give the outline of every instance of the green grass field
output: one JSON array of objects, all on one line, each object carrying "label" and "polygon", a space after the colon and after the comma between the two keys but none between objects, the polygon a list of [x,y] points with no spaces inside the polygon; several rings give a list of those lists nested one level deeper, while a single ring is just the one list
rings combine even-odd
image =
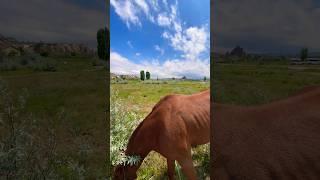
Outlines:
[{"label": "green grass field", "polygon": [[[59,158],[63,159],[68,158],[80,167],[81,171],[81,176],[87,179],[93,178],[104,177],[106,172],[105,165],[106,161],[106,123],[105,119],[106,101],[107,96],[106,91],[107,84],[106,77],[106,69],[102,66],[93,66],[93,60],[90,58],[80,57],[58,58],[48,57],[47,61],[55,61],[56,72],[36,71],[29,68],[23,68],[12,71],[0,71],[0,77],[7,85],[12,97],[16,98],[24,92],[26,92],[25,116],[31,116],[40,120],[41,128],[44,132],[47,128],[52,129],[53,127],[56,131],[57,146],[57,151]],[[72,175],[72,167],[67,164],[62,164],[57,171],[59,172],[61,177],[67,178],[81,177]]]},{"label": "green grass field", "polygon": [[307,86],[320,85],[320,66],[316,65],[290,65],[287,63],[281,63],[273,62],[261,64],[252,62],[248,62],[246,63],[215,63],[213,71],[213,82],[211,90],[213,91],[215,101],[221,103],[244,105],[252,105],[264,103],[287,97],[299,90]]},{"label": "green grass field", "polygon": [[[117,92],[119,97],[124,103],[128,111],[134,111],[142,117],[142,119],[137,119],[136,121],[140,122],[152,109],[155,104],[163,97],[166,95],[177,93],[178,94],[190,94],[198,92],[205,90],[209,88],[210,84],[209,82],[197,81],[183,81],[167,80],[169,81],[161,80],[157,81],[155,80],[151,80],[143,82],[139,80],[127,80],[118,83],[112,80],[111,86],[111,90]],[[144,161],[141,167],[138,172],[138,179],[166,179],[166,160],[161,156],[155,152],[151,152]],[[209,165],[209,145],[204,145],[193,149],[193,153],[194,163],[197,168],[198,173],[200,179],[204,179],[208,175],[209,171],[208,169]]]},{"label": "green grass field", "polygon": [[[78,163],[83,170],[81,176],[90,179],[105,176],[106,129],[105,114],[107,96],[106,91],[107,83],[106,78],[106,72],[103,66],[93,66],[93,59],[81,57],[58,58],[48,57],[48,61],[55,61],[56,72],[37,71],[27,68],[23,68],[12,71],[0,71],[0,79],[6,83],[13,98],[26,93],[26,103],[23,115],[30,116],[40,121],[40,128],[45,134],[46,128],[54,128],[57,136],[57,151],[59,158],[63,159],[67,157]],[[268,63],[262,64],[246,62],[248,63],[214,63],[212,90],[214,94],[214,101],[221,103],[247,105],[261,104],[286,97],[303,87],[320,84],[320,66],[314,65],[289,65],[285,63]],[[210,88],[209,82],[195,81],[150,81],[142,82],[138,80],[126,80],[119,83],[112,81],[111,85],[112,91],[117,91],[119,97],[125,104],[126,111],[133,111],[141,117],[145,117],[156,103],[164,96],[173,93],[190,94]],[[140,179],[164,179],[166,175],[166,162],[159,154],[153,152],[145,160],[138,173]],[[193,157],[199,176],[208,173],[209,159],[208,146],[201,146],[193,150]],[[73,174],[77,170],[72,170],[68,164],[62,164],[59,169],[60,176],[65,178],[80,177]],[[2,124],[0,122],[0,129],[3,130]],[[140,122],[141,118],[135,121]]]}]

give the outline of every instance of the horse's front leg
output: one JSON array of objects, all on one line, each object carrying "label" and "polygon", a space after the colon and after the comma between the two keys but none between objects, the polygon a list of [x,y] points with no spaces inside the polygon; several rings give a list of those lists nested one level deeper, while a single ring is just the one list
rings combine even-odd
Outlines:
[{"label": "horse's front leg", "polygon": [[194,167],[192,158],[191,153],[191,148],[186,148],[185,151],[181,151],[180,154],[179,158],[177,160],[179,163],[181,167],[183,172],[187,178],[189,180],[196,180],[197,178],[196,171]]},{"label": "horse's front leg", "polygon": [[169,180],[174,180],[175,178],[175,160],[169,159],[167,159],[167,163],[168,173]]}]

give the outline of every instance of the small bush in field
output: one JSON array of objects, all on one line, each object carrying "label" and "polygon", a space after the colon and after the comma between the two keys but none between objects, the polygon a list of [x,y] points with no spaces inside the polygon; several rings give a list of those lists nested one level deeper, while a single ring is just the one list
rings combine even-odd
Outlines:
[{"label": "small bush in field", "polygon": [[20,64],[15,60],[8,57],[2,57],[1,61],[0,62],[0,71],[13,71],[17,70],[20,66]]},{"label": "small bush in field", "polygon": [[37,179],[58,178],[54,168],[57,164],[56,151],[56,143],[54,129],[48,128],[45,133],[40,136],[39,125],[39,121],[31,116],[25,116],[25,95],[21,96],[14,100],[5,85],[1,80],[0,85],[0,114],[1,123],[0,127],[2,130],[0,140],[0,179],[5,177],[8,179]]},{"label": "small bush in field", "polygon": [[53,63],[47,63],[49,62],[45,63],[45,64],[42,69],[43,71],[47,71],[54,72],[56,71],[56,67],[55,66]]},{"label": "small bush in field", "polygon": [[21,58],[20,63],[22,66],[26,66],[28,63],[28,59],[24,58]]},{"label": "small bush in field", "polygon": [[107,64],[108,63],[104,60],[99,59],[97,58],[93,58],[92,61],[92,65],[95,66],[106,66]]},{"label": "small bush in field", "polygon": [[124,151],[131,135],[133,131],[137,126],[139,121],[136,120],[141,118],[137,113],[128,111],[124,102],[119,98],[118,93],[111,89],[110,102],[110,118],[111,124],[110,135],[111,135],[110,139],[111,141],[110,146],[110,150],[111,162],[113,166],[120,164],[128,164],[132,165],[137,163],[141,158],[134,156],[129,157],[124,155]]},{"label": "small bush in field", "polygon": [[24,53],[24,55],[23,56],[11,57],[7,57],[5,56],[0,58],[0,71],[12,71],[17,70],[23,68],[30,68],[34,70],[35,71],[48,71],[53,72],[57,70],[56,66],[56,62],[53,59],[45,58],[41,56],[35,54],[29,53]]},{"label": "small bush in field", "polygon": [[34,71],[44,71],[53,72],[57,71],[56,65],[55,61],[44,58],[39,58],[35,60],[30,66]]},{"label": "small bush in field", "polygon": [[47,52],[41,52],[40,55],[44,57],[48,57],[49,55],[49,53]]}]

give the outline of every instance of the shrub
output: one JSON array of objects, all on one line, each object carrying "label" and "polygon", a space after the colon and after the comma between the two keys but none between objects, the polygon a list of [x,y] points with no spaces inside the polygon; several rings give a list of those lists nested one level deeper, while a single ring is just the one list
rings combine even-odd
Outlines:
[{"label": "shrub", "polygon": [[53,72],[57,71],[56,65],[55,61],[54,61],[50,59],[39,58],[31,64],[31,68],[35,71],[44,71]]},{"label": "shrub", "polygon": [[53,119],[47,119],[43,122],[26,112],[26,108],[28,93],[24,89],[21,95],[14,99],[9,90],[4,82],[0,78],[0,179],[85,179],[87,174],[86,163],[86,158],[91,151],[90,145],[83,141],[83,137],[74,138],[74,142],[72,143],[79,147],[79,151],[75,151],[75,153],[79,158],[73,158],[69,156],[60,155],[57,147],[56,122],[61,120],[64,116],[64,112],[59,114]]},{"label": "shrub", "polygon": [[20,66],[20,65],[16,60],[12,58],[4,57],[0,62],[0,71],[12,71],[17,70]]},{"label": "shrub", "polygon": [[137,113],[128,111],[123,101],[119,98],[118,93],[111,89],[110,102],[110,122],[111,120],[110,137],[111,142],[110,145],[110,150],[111,162],[114,167],[119,164],[128,163],[134,163],[140,159],[137,157],[131,157],[125,156],[123,152],[125,149],[129,139],[133,131],[138,125],[137,120],[142,118]]},{"label": "shrub", "polygon": [[28,59],[26,58],[21,58],[20,63],[23,67],[24,66],[28,64]]},{"label": "shrub", "polygon": [[49,52],[41,52],[40,55],[44,57],[48,57],[49,56]]},{"label": "shrub", "polygon": [[0,139],[0,178],[15,179],[37,179],[58,178],[57,174],[54,171],[59,162],[56,156],[56,141],[55,130],[52,128],[47,128],[45,132],[46,133],[40,132],[39,125],[39,121],[31,116],[25,116],[25,106],[26,102],[25,95],[20,96],[15,101],[12,97],[4,83],[0,81],[0,105],[1,125],[3,129],[1,138]]},{"label": "shrub", "polygon": [[14,57],[19,55],[19,51],[18,51],[14,49],[10,50],[8,53],[8,57]]},{"label": "shrub", "polygon": [[92,65],[95,66],[106,66],[107,64],[107,62],[103,60],[95,58],[93,58],[92,61]]},{"label": "shrub", "polygon": [[51,63],[47,63],[49,62],[45,63],[45,64],[42,69],[43,71],[47,71],[54,72],[56,71],[56,67]]}]

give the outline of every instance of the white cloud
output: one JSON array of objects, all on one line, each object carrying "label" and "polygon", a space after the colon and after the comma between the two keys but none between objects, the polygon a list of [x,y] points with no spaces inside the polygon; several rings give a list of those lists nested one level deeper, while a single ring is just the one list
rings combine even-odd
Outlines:
[{"label": "white cloud", "polygon": [[139,56],[141,55],[141,53],[137,53],[134,55]]},{"label": "white cloud", "polygon": [[159,7],[158,0],[150,0],[151,7],[156,11],[159,11]]},{"label": "white cloud", "polygon": [[149,7],[147,3],[146,4],[145,0],[135,0],[135,2],[138,6],[139,7],[141,8],[146,15],[149,15]]},{"label": "white cloud", "polygon": [[130,24],[141,26],[142,24],[140,20],[139,15],[140,15],[142,11],[151,22],[154,22],[154,17],[150,14],[150,10],[149,6],[146,2],[145,0],[111,0],[110,2],[111,4],[114,8],[116,13],[126,24],[128,28],[130,28]]},{"label": "white cloud", "polygon": [[127,0],[111,0],[110,2],[113,7],[114,7],[115,11],[124,22],[126,23],[127,27],[130,27],[130,23],[134,24],[135,25],[141,25],[141,23],[138,16],[138,12],[137,9],[133,3],[133,1]]},{"label": "white cloud", "polygon": [[160,46],[159,45],[155,45],[154,47],[156,51],[159,51],[162,56],[164,53],[164,49],[160,48]]},{"label": "white cloud", "polygon": [[126,75],[138,74],[139,72],[143,67],[138,65],[134,63],[133,63],[126,58],[117,53],[113,52],[111,52],[110,55],[110,60],[111,72],[114,73]]},{"label": "white cloud", "polygon": [[133,45],[132,45],[131,41],[127,41],[127,45],[132,49],[133,49]]},{"label": "white cloud", "polygon": [[158,15],[158,19],[157,20],[159,25],[162,26],[170,26],[171,22],[170,18],[166,16],[167,15],[163,13]]},{"label": "white cloud", "polygon": [[184,76],[188,78],[199,79],[203,78],[204,76],[209,77],[210,75],[210,65],[209,60],[193,60],[169,59],[160,64],[158,60],[146,61],[142,63],[138,64],[124,57],[116,52],[111,52],[110,55],[111,72],[113,73],[127,75],[138,75],[141,70],[147,70],[151,73],[151,77],[154,78],[158,77],[161,78],[169,78],[173,77],[180,78]]},{"label": "white cloud", "polygon": [[[201,27],[187,27],[182,26],[177,9],[178,9],[178,3],[176,2],[175,4],[170,6],[170,12],[169,16],[164,16],[166,15],[159,14],[158,19],[158,24],[164,26],[168,26],[168,29],[163,32],[162,37],[169,40],[170,44],[174,49],[183,53],[182,57],[193,60],[198,59],[202,52],[207,52],[209,45],[209,33],[208,26],[204,25]],[[171,23],[174,26],[170,26]],[[161,20],[159,24],[159,19]]]},{"label": "white cloud", "polygon": [[163,38],[169,38],[169,33],[166,31],[164,31],[162,35]]},{"label": "white cloud", "polygon": [[169,40],[170,41],[170,45],[176,50],[183,52],[183,56],[188,59],[195,59],[199,57],[201,53],[206,52],[208,49],[209,43],[209,34],[204,26],[200,28],[198,27],[190,27],[186,29],[179,31],[174,31],[176,32],[170,34],[166,30],[163,34],[163,37]]}]

